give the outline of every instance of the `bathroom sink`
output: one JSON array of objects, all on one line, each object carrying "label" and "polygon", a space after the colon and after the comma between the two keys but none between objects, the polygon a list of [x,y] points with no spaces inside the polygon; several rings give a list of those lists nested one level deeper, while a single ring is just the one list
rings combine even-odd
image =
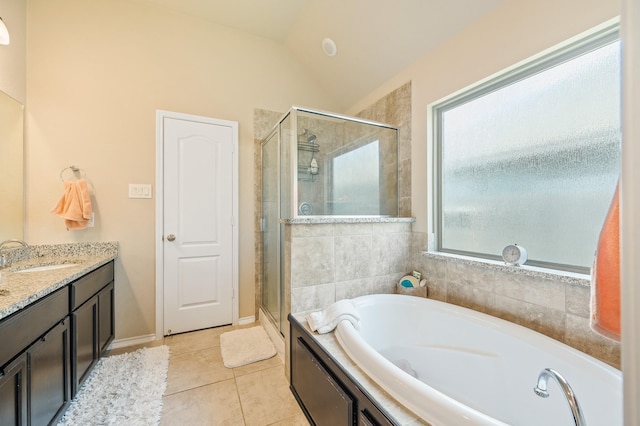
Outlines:
[{"label": "bathroom sink", "polygon": [[54,264],[38,266],[29,267],[15,271],[17,273],[24,273],[39,272],[48,271],[66,268],[78,265],[77,263],[60,263],[58,264]]}]

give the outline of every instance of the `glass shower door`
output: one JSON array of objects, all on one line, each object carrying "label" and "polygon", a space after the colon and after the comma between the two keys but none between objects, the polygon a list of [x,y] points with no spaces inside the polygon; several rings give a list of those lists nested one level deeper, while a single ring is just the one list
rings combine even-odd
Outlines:
[{"label": "glass shower door", "polygon": [[262,148],[262,215],[261,222],[262,244],[262,298],[261,303],[267,314],[271,316],[277,328],[281,330],[281,310],[280,271],[279,253],[280,249],[279,200],[278,162],[279,158],[278,141],[278,132],[274,131],[263,143]]}]

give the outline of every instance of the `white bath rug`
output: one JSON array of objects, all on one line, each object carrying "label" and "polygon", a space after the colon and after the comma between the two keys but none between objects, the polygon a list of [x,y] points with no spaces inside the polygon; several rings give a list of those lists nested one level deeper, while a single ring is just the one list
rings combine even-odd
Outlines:
[{"label": "white bath rug", "polygon": [[159,425],[162,408],[162,395],[165,393],[169,354],[169,348],[164,346],[144,348],[131,353],[102,358],[85,382],[57,426],[94,425],[121,425],[136,426]]},{"label": "white bath rug", "polygon": [[251,327],[252,328],[240,329],[224,333],[220,336],[221,350],[224,365],[228,368],[234,368],[273,357],[276,353],[275,347],[263,328],[261,326]]}]

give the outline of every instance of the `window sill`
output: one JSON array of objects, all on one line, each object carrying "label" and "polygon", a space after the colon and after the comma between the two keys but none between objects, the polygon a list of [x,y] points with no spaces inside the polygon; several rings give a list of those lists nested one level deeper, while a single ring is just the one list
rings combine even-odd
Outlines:
[{"label": "window sill", "polygon": [[445,260],[468,265],[484,267],[500,272],[537,278],[563,282],[564,283],[585,286],[590,286],[590,275],[531,266],[526,265],[518,266],[505,264],[504,262],[440,252],[428,252],[424,251],[420,253],[424,257],[439,260]]}]

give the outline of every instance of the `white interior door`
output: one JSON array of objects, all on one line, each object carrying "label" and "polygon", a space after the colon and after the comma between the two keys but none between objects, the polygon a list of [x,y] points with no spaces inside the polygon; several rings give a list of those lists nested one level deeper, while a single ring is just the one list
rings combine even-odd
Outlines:
[{"label": "white interior door", "polygon": [[162,239],[164,335],[172,334],[233,323],[234,280],[237,245],[234,241],[234,203],[237,198],[234,174],[234,149],[237,139],[237,123],[175,114],[161,117],[163,148],[163,222]]}]

